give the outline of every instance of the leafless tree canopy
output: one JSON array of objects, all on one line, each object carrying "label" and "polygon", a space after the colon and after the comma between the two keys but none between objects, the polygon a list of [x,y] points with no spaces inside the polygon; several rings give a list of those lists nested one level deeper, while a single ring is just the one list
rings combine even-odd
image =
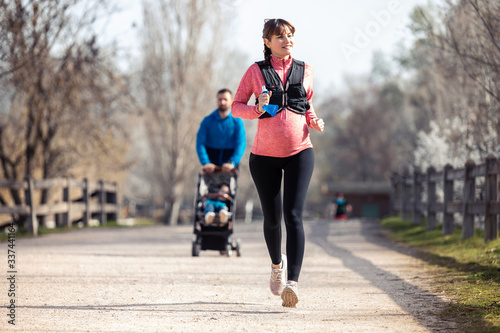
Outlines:
[{"label": "leafless tree canopy", "polygon": [[[115,149],[123,137],[115,117],[115,110],[121,108],[127,85],[101,53],[101,49],[92,28],[103,2],[99,1],[66,0],[50,1],[16,1],[0,1],[0,84],[2,88],[0,116],[0,174],[7,179],[17,179],[27,177],[46,178],[69,175],[85,162],[87,172],[82,175],[89,176],[88,172],[102,162],[122,159],[124,151]],[[13,200],[19,203],[20,193],[11,193]],[[47,192],[40,200],[47,201]]]},{"label": "leafless tree canopy", "polygon": [[143,0],[144,21],[142,81],[144,113],[144,123],[150,155],[147,166],[151,169],[152,181],[155,186],[154,190],[171,208],[170,220],[174,223],[177,219],[177,212],[182,196],[187,191],[192,192],[193,188],[186,188],[183,184],[195,175],[199,167],[194,147],[196,134],[200,121],[210,110],[215,108],[214,101],[218,87],[213,84],[213,69],[222,52],[221,47],[224,34],[224,10],[220,1],[212,0],[167,0],[153,1]]},{"label": "leafless tree canopy", "polygon": [[500,2],[493,0],[478,1],[474,0],[461,0],[459,1],[447,1],[443,8],[421,7],[416,8],[413,14],[413,31],[419,39],[413,50],[414,54],[413,68],[416,68],[420,86],[418,96],[422,108],[440,128],[445,129],[454,126],[454,130],[447,136],[452,158],[462,156],[461,161],[470,158],[480,160],[490,153],[498,154],[500,145],[500,92],[499,88],[500,71]]},{"label": "leafless tree canopy", "polygon": [[357,79],[353,85],[349,86],[347,92],[336,97],[332,97],[321,104],[318,109],[328,126],[328,131],[322,134],[322,139],[316,142],[318,163],[318,174],[324,183],[355,181],[371,182],[385,180],[389,170],[397,169],[400,164],[407,163],[408,154],[413,148],[413,129],[410,125],[410,119],[405,111],[408,107],[406,97],[397,78],[393,77],[380,82],[374,82],[372,78],[366,78],[366,82],[362,84]]},{"label": "leafless tree canopy", "polygon": [[479,1],[471,0],[444,1],[440,7],[433,6],[417,7],[412,14],[412,30],[416,40],[411,49],[396,56],[400,66],[391,72],[375,55],[373,74],[368,77],[355,78],[350,86],[347,81],[345,93],[330,97],[317,108],[332,130],[324,133],[327,139],[319,142],[319,157],[318,174],[324,182],[352,180],[383,180],[389,171],[401,171],[408,166],[419,167],[424,159],[422,153],[431,165],[440,159],[451,163],[455,160],[460,166],[469,158],[481,161],[489,154],[500,154],[500,106],[498,85],[500,78],[500,2],[492,0]]}]

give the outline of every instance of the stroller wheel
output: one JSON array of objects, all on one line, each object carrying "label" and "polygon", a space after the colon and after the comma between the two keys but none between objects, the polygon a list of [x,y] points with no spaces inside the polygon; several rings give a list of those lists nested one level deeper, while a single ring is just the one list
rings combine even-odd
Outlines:
[{"label": "stroller wheel", "polygon": [[232,255],[232,245],[230,244],[226,244],[226,256],[229,257]]},{"label": "stroller wheel", "polygon": [[201,246],[195,239],[192,243],[192,256],[196,257],[199,256],[201,250]]},{"label": "stroller wheel", "polygon": [[236,242],[236,253],[239,258],[241,255],[241,241],[238,237],[235,242]]}]

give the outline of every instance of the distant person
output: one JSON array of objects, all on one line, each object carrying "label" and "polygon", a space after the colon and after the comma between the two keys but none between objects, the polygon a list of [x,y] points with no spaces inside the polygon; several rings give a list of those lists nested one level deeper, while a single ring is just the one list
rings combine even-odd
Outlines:
[{"label": "distant person", "polygon": [[[294,26],[284,19],[269,19],[265,21],[263,30],[264,60],[251,65],[242,78],[232,106],[234,116],[249,119],[257,119],[257,129],[249,161],[250,171],[259,196],[264,216],[263,228],[264,236],[272,264],[271,269],[270,290],[275,295],[281,295],[283,307],[296,307],[298,300],[298,282],[305,250],[305,237],[302,216],[308,188],[314,167],[314,152],[310,137],[309,128],[322,132],[324,128],[324,121],[317,117],[312,105],[313,87],[313,69],[307,64],[290,56],[294,46]],[[281,252],[282,233],[281,223],[282,213],[284,217],[286,229],[286,255]],[[252,96],[256,98],[255,105],[247,105]],[[277,110],[268,113],[270,105],[277,106]],[[284,192],[281,196],[282,181]]]},{"label": "distant person", "polygon": [[220,89],[217,94],[217,100],[218,108],[209,115],[204,118],[197,133],[196,149],[200,163],[204,172],[209,173],[214,172],[216,166],[222,167],[222,171],[227,172],[238,166],[245,151],[246,143],[245,128],[242,120],[238,118],[234,118],[231,113],[231,105],[233,100],[231,91],[228,89]]},{"label": "distant person", "polygon": [[206,199],[204,211],[206,224],[212,224],[217,213],[219,216],[219,223],[223,224],[227,223],[229,215],[228,205],[231,200],[229,185],[223,184],[217,193],[209,193],[200,198],[202,199]]},{"label": "distant person", "polygon": [[352,207],[347,201],[345,198],[343,193],[338,193],[332,204],[332,206],[333,218],[337,220],[347,220],[348,218],[348,214],[352,211]]}]

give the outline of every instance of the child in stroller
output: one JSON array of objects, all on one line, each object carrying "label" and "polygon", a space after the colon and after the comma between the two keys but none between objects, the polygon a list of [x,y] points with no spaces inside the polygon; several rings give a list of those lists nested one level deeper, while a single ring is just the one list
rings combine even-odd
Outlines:
[{"label": "child in stroller", "polygon": [[232,198],[229,194],[231,190],[227,184],[222,184],[218,192],[216,193],[208,193],[200,198],[205,200],[205,205],[204,212],[205,222],[207,225],[212,224],[217,212],[218,214],[220,223],[224,224],[228,222],[229,212],[228,206]]},{"label": "child in stroller", "polygon": [[231,256],[233,250],[236,250],[237,256],[241,256],[239,239],[234,240],[231,236],[233,232],[233,223],[237,182],[237,169],[233,169],[232,173],[218,171],[213,173],[206,173],[202,170],[199,174],[197,194],[195,202],[194,223],[194,234],[197,236],[192,245],[192,256],[199,256],[200,250],[217,250],[226,255]]}]

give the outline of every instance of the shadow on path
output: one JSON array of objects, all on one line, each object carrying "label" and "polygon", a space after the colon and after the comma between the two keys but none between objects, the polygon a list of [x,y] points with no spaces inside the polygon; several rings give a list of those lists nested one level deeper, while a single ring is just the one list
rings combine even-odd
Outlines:
[{"label": "shadow on path", "polygon": [[[198,302],[180,303],[153,303],[131,304],[99,305],[91,305],[57,306],[46,305],[42,306],[18,306],[17,308],[49,310],[72,310],[95,311],[128,311],[132,309],[135,311],[144,311],[149,312],[153,311],[158,312],[194,312],[199,313],[203,312],[210,313],[227,313],[250,314],[277,314],[286,313],[286,311],[280,311],[256,310],[252,311],[246,310],[239,310],[233,309],[228,311],[227,308],[221,308],[221,306],[251,306],[260,307],[263,305],[258,303],[210,302],[196,301]],[[190,306],[192,308],[186,308],[186,306]]]},{"label": "shadow on path", "polygon": [[368,242],[408,255],[408,251],[399,251],[396,245],[383,238],[381,228],[376,220],[354,220],[350,223],[360,223],[360,230],[355,227],[340,229],[350,221],[344,222],[342,226],[338,222],[324,221],[312,222],[310,234],[311,240],[318,245],[331,256],[340,259],[345,267],[357,273],[387,295],[406,312],[412,316],[423,326],[432,331],[451,331],[456,332],[456,328],[451,322],[443,322],[442,318],[437,317],[449,304],[430,292],[422,289],[391,272],[383,269],[375,265],[370,261],[354,254],[349,249],[337,245],[328,240],[329,236],[338,237],[348,234],[352,236],[359,235]]}]

